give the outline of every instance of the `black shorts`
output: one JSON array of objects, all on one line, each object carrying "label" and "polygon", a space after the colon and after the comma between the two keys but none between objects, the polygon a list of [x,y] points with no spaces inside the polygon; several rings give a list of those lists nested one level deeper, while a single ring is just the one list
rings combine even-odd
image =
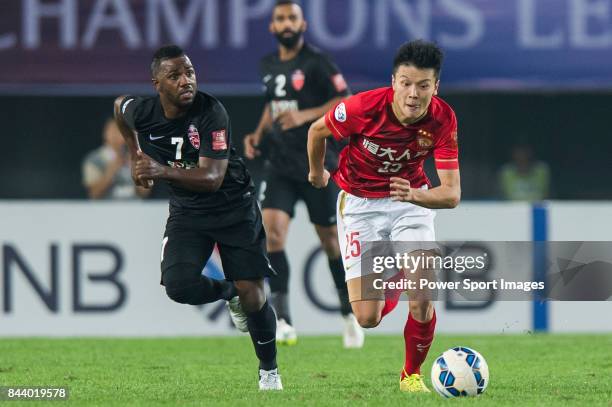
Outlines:
[{"label": "black shorts", "polygon": [[266,236],[263,226],[261,213],[257,201],[251,197],[244,207],[236,208],[230,211],[196,215],[188,212],[177,210],[172,210],[167,222],[162,247],[162,259],[161,264],[162,274],[170,267],[181,263],[195,265],[203,269],[217,243],[224,273],[227,280],[247,280],[258,279],[275,274],[269,263],[266,248]]},{"label": "black shorts", "polygon": [[262,203],[262,209],[279,209],[286,213],[293,219],[295,203],[301,198],[306,205],[311,223],[326,227],[331,226],[336,224],[336,205],[339,189],[331,178],[327,187],[322,189],[314,188],[310,183],[298,181],[281,175],[271,169],[267,169],[260,187],[259,198]]}]

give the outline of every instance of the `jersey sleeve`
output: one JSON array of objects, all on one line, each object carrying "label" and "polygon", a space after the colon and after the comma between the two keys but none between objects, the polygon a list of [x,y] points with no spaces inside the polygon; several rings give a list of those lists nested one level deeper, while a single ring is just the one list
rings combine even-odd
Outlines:
[{"label": "jersey sleeve", "polygon": [[260,63],[260,68],[259,66],[261,83],[262,88],[261,88],[265,98],[266,103],[268,103],[274,99],[274,96],[272,92],[272,87],[268,86],[268,83],[272,80],[272,76],[269,72],[268,66],[264,58]]},{"label": "jersey sleeve", "polygon": [[447,125],[442,127],[440,137],[434,148],[434,157],[436,169],[447,170],[455,170],[459,168],[458,157],[457,126],[457,120],[454,112],[451,112],[450,119]]},{"label": "jersey sleeve", "polygon": [[334,62],[327,56],[323,55],[320,59],[317,65],[318,74],[321,90],[321,94],[325,95],[327,100],[337,97],[345,97],[350,95],[350,90],[341,72]]},{"label": "jersey sleeve", "polygon": [[228,159],[230,154],[231,129],[229,117],[223,105],[219,102],[215,101],[212,107],[212,111],[206,113],[199,129],[201,142],[200,143],[199,156],[202,157],[217,159]]},{"label": "jersey sleeve", "polygon": [[125,120],[129,127],[133,130],[138,131],[137,124],[138,118],[137,109],[141,102],[143,98],[132,96],[126,96],[122,101],[120,105],[121,112]]},{"label": "jersey sleeve", "polygon": [[325,114],[325,124],[332,133],[336,140],[341,140],[355,134],[360,134],[365,126],[365,118],[362,106],[360,93],[342,101]]}]

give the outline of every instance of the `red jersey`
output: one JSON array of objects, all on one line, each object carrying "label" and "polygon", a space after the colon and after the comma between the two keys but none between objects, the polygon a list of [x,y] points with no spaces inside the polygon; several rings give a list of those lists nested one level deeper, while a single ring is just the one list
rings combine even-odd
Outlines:
[{"label": "red jersey", "polygon": [[347,192],[360,197],[379,198],[390,196],[390,177],[400,177],[409,180],[412,187],[417,188],[431,184],[423,169],[423,164],[426,158],[433,155],[437,169],[458,169],[457,122],[453,109],[441,99],[434,95],[425,117],[412,125],[404,126],[398,120],[392,110],[392,106],[394,91],[390,86],[357,94],[341,102],[325,115],[325,123],[336,139],[350,138],[349,144],[340,154],[338,169],[331,175],[338,186]]}]

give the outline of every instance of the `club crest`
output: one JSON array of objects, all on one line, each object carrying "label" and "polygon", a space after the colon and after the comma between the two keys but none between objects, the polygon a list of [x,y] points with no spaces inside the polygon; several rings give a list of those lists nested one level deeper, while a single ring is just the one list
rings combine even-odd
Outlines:
[{"label": "club crest", "polygon": [[417,143],[420,148],[427,149],[433,146],[433,135],[430,133],[422,129],[419,129],[418,132],[417,139]]},{"label": "club crest", "polygon": [[294,71],[291,78],[292,82],[292,85],[295,90],[299,92],[303,88],[305,81],[305,76],[303,72],[304,71],[298,69],[298,70]]},{"label": "club crest", "polygon": [[199,150],[200,146],[200,136],[198,131],[195,125],[191,124],[189,127],[188,132],[188,136],[189,140],[193,147],[197,150]]}]

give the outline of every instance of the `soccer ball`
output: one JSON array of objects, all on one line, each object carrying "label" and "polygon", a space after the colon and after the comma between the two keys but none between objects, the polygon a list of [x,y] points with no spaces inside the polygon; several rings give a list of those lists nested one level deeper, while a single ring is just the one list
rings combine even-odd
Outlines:
[{"label": "soccer ball", "polygon": [[433,386],[437,393],[447,398],[467,396],[476,396],[484,392],[489,382],[489,373],[488,366],[484,358],[479,353],[472,349],[465,347],[455,347],[446,351],[439,357],[435,361],[432,367],[431,374],[431,379]]}]

